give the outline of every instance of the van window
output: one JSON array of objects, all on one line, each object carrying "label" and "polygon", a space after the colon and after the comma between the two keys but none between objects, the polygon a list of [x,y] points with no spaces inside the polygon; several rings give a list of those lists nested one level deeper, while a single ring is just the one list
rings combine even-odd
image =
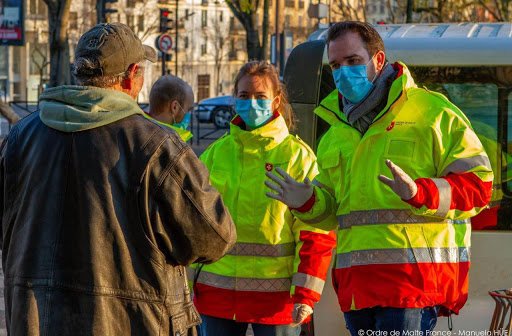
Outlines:
[{"label": "van window", "polygon": [[[500,205],[501,209],[497,218],[496,227],[486,229],[512,229],[508,219],[511,214],[503,214],[509,208],[508,204],[512,199],[512,105],[508,103],[512,98],[512,67],[409,67],[417,86],[441,93],[461,109],[468,118],[489,156],[495,177],[493,183],[493,196],[490,207]],[[481,215],[489,217],[489,212]]]}]

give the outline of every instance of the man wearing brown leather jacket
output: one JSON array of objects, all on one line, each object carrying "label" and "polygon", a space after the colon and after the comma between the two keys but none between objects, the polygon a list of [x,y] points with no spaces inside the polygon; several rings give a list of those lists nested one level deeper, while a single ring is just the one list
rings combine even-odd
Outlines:
[{"label": "man wearing brown leather jacket", "polygon": [[76,50],[74,75],[81,86],[64,86],[48,89],[41,97],[41,110],[25,118],[14,127],[0,148],[0,214],[2,221],[1,247],[3,268],[5,276],[5,302],[7,329],[11,335],[192,335],[200,320],[191,300],[183,267],[195,262],[213,262],[229,251],[236,240],[235,228],[218,192],[210,185],[208,171],[176,133],[145,118],[135,100],[142,87],[145,60],[156,61],[156,52],[151,48],[143,45],[128,27],[118,23],[97,25],[81,37]]}]

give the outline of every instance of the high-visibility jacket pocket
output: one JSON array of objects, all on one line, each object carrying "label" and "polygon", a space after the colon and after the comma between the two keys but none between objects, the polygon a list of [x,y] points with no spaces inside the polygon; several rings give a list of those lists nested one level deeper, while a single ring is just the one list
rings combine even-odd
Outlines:
[{"label": "high-visibility jacket pocket", "polygon": [[437,273],[435,269],[432,246],[428,242],[421,225],[417,227],[408,227],[404,228],[404,232],[407,238],[409,245],[409,264],[411,268],[411,284],[418,286],[426,293],[434,293],[438,292],[438,280]]}]

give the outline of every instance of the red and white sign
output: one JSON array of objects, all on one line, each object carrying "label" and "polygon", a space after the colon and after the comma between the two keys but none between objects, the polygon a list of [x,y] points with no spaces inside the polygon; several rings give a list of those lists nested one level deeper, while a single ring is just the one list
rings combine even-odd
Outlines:
[{"label": "red and white sign", "polygon": [[158,36],[155,42],[155,44],[158,50],[165,53],[169,51],[172,47],[172,39],[169,35],[165,34],[161,34],[163,35]]},{"label": "red and white sign", "polygon": [[270,170],[271,172],[273,168],[273,164],[269,163],[266,163],[265,166],[266,170],[270,172]]}]

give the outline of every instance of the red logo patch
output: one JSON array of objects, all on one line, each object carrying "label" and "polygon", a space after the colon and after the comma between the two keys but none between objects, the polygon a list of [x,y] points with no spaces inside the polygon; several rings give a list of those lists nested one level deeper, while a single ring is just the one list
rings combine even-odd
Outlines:
[{"label": "red logo patch", "polygon": [[270,172],[271,171],[273,170],[273,164],[269,163],[266,163],[265,165],[265,169]]},{"label": "red logo patch", "polygon": [[386,131],[389,131],[394,127],[395,123],[394,121],[392,122],[391,123],[386,129]]}]

